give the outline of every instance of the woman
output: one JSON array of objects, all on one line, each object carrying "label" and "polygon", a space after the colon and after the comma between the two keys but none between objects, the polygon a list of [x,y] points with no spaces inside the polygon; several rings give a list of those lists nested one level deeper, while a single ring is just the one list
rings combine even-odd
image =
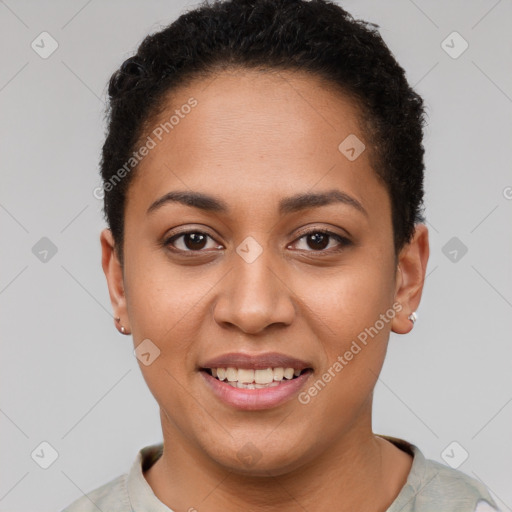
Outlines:
[{"label": "woman", "polygon": [[118,330],[132,336],[143,377],[159,405],[164,442],[142,448],[130,471],[74,502],[65,511],[273,511],[471,511],[498,510],[483,485],[461,472],[425,458],[419,448],[401,439],[372,433],[372,393],[384,361],[390,332],[406,334],[414,327],[429,254],[428,234],[423,215],[423,103],[373,26],[354,19],[337,5],[325,0],[235,0],[202,5],[147,39],[110,79],[109,127],[101,161],[107,228],[101,233],[102,261]]}]

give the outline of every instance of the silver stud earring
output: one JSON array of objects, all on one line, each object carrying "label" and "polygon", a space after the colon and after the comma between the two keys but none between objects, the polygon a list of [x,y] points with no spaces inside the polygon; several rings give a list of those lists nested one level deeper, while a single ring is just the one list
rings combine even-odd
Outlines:
[{"label": "silver stud earring", "polygon": [[408,317],[409,320],[414,324],[417,319],[417,314],[416,312],[412,312]]},{"label": "silver stud earring", "polygon": [[[122,326],[121,325],[120,330],[122,334],[126,334],[126,330],[124,326]],[[115,321],[118,322],[120,322],[120,317],[115,317]]]}]

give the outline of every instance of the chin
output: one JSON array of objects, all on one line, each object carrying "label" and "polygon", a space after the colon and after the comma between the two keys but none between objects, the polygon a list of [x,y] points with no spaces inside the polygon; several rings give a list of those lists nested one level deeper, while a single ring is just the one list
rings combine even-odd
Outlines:
[{"label": "chin", "polygon": [[225,469],[242,476],[264,477],[285,475],[295,470],[304,464],[307,457],[307,453],[301,453],[304,447],[303,443],[298,445],[302,447],[301,452],[297,449],[297,444],[293,443],[286,444],[285,442],[277,443],[275,441],[269,442],[263,435],[260,441],[252,436],[248,436],[246,442],[238,443],[236,447],[226,447],[221,451],[214,453],[208,450],[210,458]]}]

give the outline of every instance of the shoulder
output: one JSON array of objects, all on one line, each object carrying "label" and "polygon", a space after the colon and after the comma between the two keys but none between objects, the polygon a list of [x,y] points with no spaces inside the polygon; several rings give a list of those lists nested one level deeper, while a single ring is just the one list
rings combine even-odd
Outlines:
[{"label": "shoulder", "polygon": [[464,511],[471,512],[498,511],[496,504],[486,488],[481,482],[461,471],[426,458],[425,465],[425,473],[422,484],[424,489],[418,494],[416,501],[419,510],[430,510],[433,504],[437,504],[447,511]]},{"label": "shoulder", "polygon": [[486,487],[479,481],[463,472],[436,461],[426,458],[418,447],[402,439],[389,436],[380,436],[391,442],[399,448],[413,456],[413,462],[405,485],[387,512],[499,512],[498,508]]},{"label": "shoulder", "polygon": [[98,512],[98,510],[113,512],[128,512],[132,511],[129,501],[126,484],[127,474],[123,474],[77,499],[60,512]]},{"label": "shoulder", "polygon": [[100,511],[109,512],[131,512],[135,508],[142,510],[165,510],[152,491],[142,473],[147,469],[161,456],[163,449],[163,443],[146,446],[139,450],[129,470],[125,473],[80,497],[60,512],[96,512]]}]

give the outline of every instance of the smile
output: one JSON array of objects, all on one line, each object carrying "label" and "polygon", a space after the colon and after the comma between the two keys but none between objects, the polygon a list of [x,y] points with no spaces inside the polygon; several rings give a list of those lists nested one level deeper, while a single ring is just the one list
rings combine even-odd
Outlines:
[{"label": "smile", "polygon": [[204,368],[199,372],[208,388],[218,400],[224,404],[236,409],[250,411],[262,410],[276,407],[290,400],[299,393],[313,373],[311,368],[300,370],[289,367],[285,368],[281,367],[254,370],[241,368],[230,367],[226,368]]},{"label": "smile", "polygon": [[220,381],[225,382],[233,387],[241,389],[260,389],[279,386],[283,380],[292,380],[298,377],[307,370],[296,369],[289,367],[287,368],[281,367],[261,369],[249,369],[229,367],[227,368],[220,367],[218,368],[210,368],[204,369],[213,377]]}]

